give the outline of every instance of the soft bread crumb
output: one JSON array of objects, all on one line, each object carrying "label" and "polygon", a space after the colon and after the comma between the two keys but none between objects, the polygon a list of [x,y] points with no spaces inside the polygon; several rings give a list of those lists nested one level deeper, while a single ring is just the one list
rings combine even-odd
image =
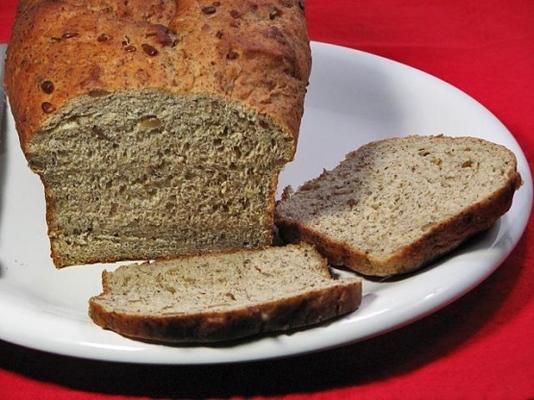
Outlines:
[{"label": "soft bread crumb", "polygon": [[157,90],[109,94],[95,98],[85,97],[55,116],[40,135],[35,136],[31,144],[30,166],[41,175],[47,191],[52,249],[56,265],[60,266],[106,260],[129,259],[147,259],[229,249],[252,248],[271,245],[272,217],[276,178],[284,164],[292,158],[294,145],[292,139],[269,119],[242,107],[214,97],[169,95]]}]

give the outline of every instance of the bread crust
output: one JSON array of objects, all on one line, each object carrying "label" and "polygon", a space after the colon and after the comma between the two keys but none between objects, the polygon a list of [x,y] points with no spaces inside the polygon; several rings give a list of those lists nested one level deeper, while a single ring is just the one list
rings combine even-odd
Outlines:
[{"label": "bread crust", "polygon": [[81,96],[97,96],[103,92],[118,92],[128,90],[159,89],[178,94],[210,95],[244,105],[273,120],[293,138],[295,149],[303,108],[303,101],[310,71],[311,57],[303,10],[296,0],[226,0],[213,7],[212,2],[191,0],[174,1],[134,0],[129,2],[109,1],[105,4],[97,0],[24,0],[19,2],[17,16],[7,54],[5,84],[24,152],[28,155],[32,138],[63,106]]},{"label": "bread crust", "polygon": [[[295,243],[304,242],[312,244],[334,265],[342,265],[362,274],[370,276],[387,276],[407,273],[418,269],[440,256],[455,248],[470,237],[489,228],[504,214],[510,209],[515,191],[521,186],[522,181],[517,169],[515,158],[510,168],[511,172],[508,176],[506,182],[502,187],[486,198],[468,207],[461,212],[437,224],[417,240],[400,249],[387,258],[379,258],[353,247],[347,242],[337,241],[326,235],[316,231],[299,222],[282,217],[277,213],[275,217],[275,222],[278,227],[281,238],[288,243]],[[356,156],[358,150],[348,154],[347,158]],[[437,135],[436,139],[448,139]]]}]

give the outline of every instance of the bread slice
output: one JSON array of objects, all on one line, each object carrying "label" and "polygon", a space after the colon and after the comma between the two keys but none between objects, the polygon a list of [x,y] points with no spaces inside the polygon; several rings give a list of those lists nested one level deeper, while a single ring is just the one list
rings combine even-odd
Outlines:
[{"label": "bread slice", "polygon": [[311,245],[303,244],[213,255],[195,256],[130,266],[119,267],[115,272],[103,272],[103,293],[90,299],[89,314],[96,324],[129,337],[164,342],[211,342],[224,341],[269,332],[286,330],[316,324],[355,310],[361,301],[361,281],[356,277],[340,280],[334,279],[329,272],[326,260]]},{"label": "bread slice", "polygon": [[271,244],[277,181],[280,170],[294,157],[311,61],[303,9],[293,0],[282,6],[263,1],[254,4],[241,0],[214,2],[145,0],[67,1],[36,0],[20,2],[6,61],[5,83],[22,148],[32,170],[39,175],[44,185],[52,257],[57,267],[86,263],[130,259],[137,260],[249,248],[261,248]]},{"label": "bread slice", "polygon": [[321,176],[306,183],[293,195],[287,193],[277,207],[275,219],[283,239],[289,242],[305,241],[314,244],[333,264],[345,266],[366,275],[385,276],[412,271],[457,246],[468,237],[489,227],[510,208],[515,190],[521,185],[514,154],[504,147],[484,140],[468,137],[453,137],[439,136],[414,136],[384,140],[368,144],[351,153],[332,171],[325,171]]}]

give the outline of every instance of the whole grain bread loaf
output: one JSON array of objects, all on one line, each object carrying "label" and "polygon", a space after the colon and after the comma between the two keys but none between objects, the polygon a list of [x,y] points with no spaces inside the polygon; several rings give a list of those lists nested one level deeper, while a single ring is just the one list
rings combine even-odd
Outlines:
[{"label": "whole grain bread loaf", "polygon": [[295,0],[179,0],[106,0],[21,0],[7,55],[5,84],[23,150],[33,171],[40,174],[45,190],[52,256],[56,266],[125,259],[145,259],[209,251],[263,246],[271,244],[275,190],[280,169],[294,156],[310,67],[310,53],[302,2]]},{"label": "whole grain bread loaf", "polygon": [[203,256],[198,256],[120,267],[113,272],[103,272],[103,293],[90,299],[90,315],[97,324],[126,336],[153,341],[181,343],[185,342],[198,343],[225,341],[265,333],[300,328],[319,323],[355,310],[361,302],[361,280],[355,277],[340,279],[332,278],[325,259],[311,246],[306,244]]},{"label": "whole grain bread loaf", "polygon": [[489,227],[510,208],[514,193],[521,184],[521,178],[516,169],[515,155],[504,147],[484,140],[468,137],[412,136],[384,140],[368,144],[351,153],[332,171],[325,171],[321,176],[306,183],[294,194],[286,191],[284,198],[277,206],[276,221],[282,237],[289,242],[305,241],[314,244],[333,264],[342,265],[367,275],[386,276],[412,271],[457,246],[468,237]]}]

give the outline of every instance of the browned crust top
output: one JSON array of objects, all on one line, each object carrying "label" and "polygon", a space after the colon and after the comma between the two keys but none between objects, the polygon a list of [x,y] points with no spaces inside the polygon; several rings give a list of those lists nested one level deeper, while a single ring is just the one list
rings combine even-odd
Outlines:
[{"label": "browned crust top", "polygon": [[295,0],[224,0],[216,2],[202,0],[162,1],[152,0],[110,1],[90,0],[22,0],[19,5],[11,42],[7,54],[5,84],[24,150],[31,138],[48,119],[71,99],[87,94],[97,96],[101,93],[128,90],[159,89],[179,94],[210,95],[241,103],[272,118],[297,140],[311,60],[302,2]]}]

